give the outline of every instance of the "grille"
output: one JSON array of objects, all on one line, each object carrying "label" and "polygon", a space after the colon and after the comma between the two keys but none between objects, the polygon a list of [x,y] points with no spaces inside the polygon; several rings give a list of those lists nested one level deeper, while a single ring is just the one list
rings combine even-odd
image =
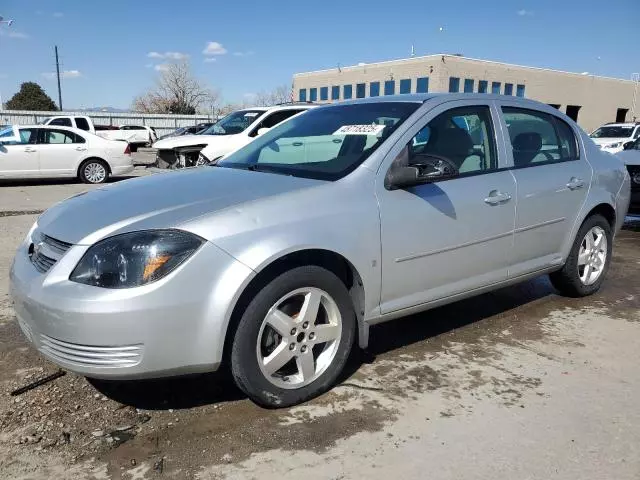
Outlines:
[{"label": "grille", "polygon": [[32,263],[40,273],[45,273],[65,254],[72,244],[58,240],[40,232],[36,231],[32,237],[32,242],[29,248],[29,255]]},{"label": "grille", "polygon": [[42,273],[46,273],[56,262],[56,260],[45,255],[39,252],[31,254],[31,260],[33,264],[38,271]]},{"label": "grille", "polygon": [[142,345],[136,345],[115,347],[101,346],[93,346],[81,345],[62,341],[42,334],[40,337],[40,350],[57,361],[74,365],[88,367],[130,367],[139,363],[142,355]]},{"label": "grille", "polygon": [[633,192],[640,191],[640,165],[627,165],[627,169],[631,178],[631,189]]}]

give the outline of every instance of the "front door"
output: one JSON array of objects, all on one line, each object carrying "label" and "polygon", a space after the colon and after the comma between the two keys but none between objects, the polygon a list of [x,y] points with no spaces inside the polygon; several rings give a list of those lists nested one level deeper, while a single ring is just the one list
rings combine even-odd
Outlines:
[{"label": "front door", "polygon": [[381,168],[377,188],[381,215],[382,277],[381,310],[383,314],[450,296],[502,281],[506,279],[512,245],[515,214],[515,181],[510,171],[499,169],[506,166],[502,159],[501,137],[496,133],[496,111],[490,108],[489,103],[459,101],[445,103],[427,114],[424,121],[417,124],[409,132],[408,142],[400,155],[407,155],[409,164],[416,158],[432,155],[446,158],[455,164],[461,173],[456,178],[399,190],[387,190],[382,185],[387,170]]},{"label": "front door", "polygon": [[580,150],[574,130],[563,120],[551,114],[509,106],[506,102],[501,106],[503,120],[509,135],[506,143],[511,145],[510,153],[513,157],[513,172],[517,185],[517,210],[512,265],[509,276],[515,276],[561,264],[563,248],[568,241],[578,214],[585,200],[593,171]]},{"label": "front door", "polygon": [[47,128],[42,130],[41,138],[39,147],[40,151],[40,168],[42,176],[73,176],[77,173],[76,169],[81,159],[85,157],[87,149],[85,141],[81,136],[67,130]]},{"label": "front door", "polygon": [[37,137],[37,129],[33,128],[21,128],[19,131],[20,140],[0,144],[0,177],[10,178],[35,177],[39,175],[39,147],[36,143]]}]

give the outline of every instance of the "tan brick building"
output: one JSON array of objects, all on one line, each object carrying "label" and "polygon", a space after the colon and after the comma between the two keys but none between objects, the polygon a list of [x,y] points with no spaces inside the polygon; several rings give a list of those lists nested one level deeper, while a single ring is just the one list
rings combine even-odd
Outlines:
[{"label": "tan brick building", "polygon": [[591,131],[606,122],[640,120],[640,86],[634,81],[539,68],[514,65],[453,55],[439,54],[294,74],[293,80],[294,96],[296,100],[323,103],[388,94],[437,92],[476,92],[523,96],[555,106],[576,120],[585,130]]}]

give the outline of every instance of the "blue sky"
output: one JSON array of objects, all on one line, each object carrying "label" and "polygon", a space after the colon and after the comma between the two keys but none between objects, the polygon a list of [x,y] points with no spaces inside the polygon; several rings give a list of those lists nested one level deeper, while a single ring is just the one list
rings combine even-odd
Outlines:
[{"label": "blue sky", "polygon": [[542,0],[428,1],[424,0],[380,1],[221,1],[63,0],[0,0],[0,15],[16,20],[13,26],[0,25],[0,91],[4,102],[16,92],[21,81],[37,81],[57,100],[53,46],[57,43],[63,64],[63,107],[70,108],[105,106],[128,108],[134,96],[152,86],[162,63],[187,54],[196,75],[220,92],[225,101],[240,101],[245,95],[291,83],[292,74],[296,72],[406,57],[414,43],[417,55],[458,52],[471,57],[625,78],[640,70],[638,34],[640,30],[638,0]]}]

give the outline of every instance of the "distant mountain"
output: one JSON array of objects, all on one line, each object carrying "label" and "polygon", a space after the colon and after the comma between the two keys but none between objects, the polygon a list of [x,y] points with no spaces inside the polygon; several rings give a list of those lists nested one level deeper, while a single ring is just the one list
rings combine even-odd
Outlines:
[{"label": "distant mountain", "polygon": [[119,113],[130,113],[130,109],[123,109],[112,107],[92,107],[90,108],[86,108],[77,110],[77,111],[92,112],[98,112]]}]

